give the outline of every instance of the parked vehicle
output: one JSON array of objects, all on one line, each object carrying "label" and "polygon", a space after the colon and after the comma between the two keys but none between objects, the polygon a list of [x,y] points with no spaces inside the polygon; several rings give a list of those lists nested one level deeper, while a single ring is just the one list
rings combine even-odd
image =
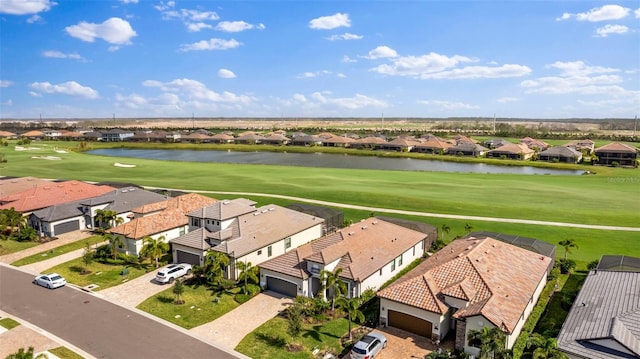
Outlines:
[{"label": "parked vehicle", "polygon": [[191,273],[192,267],[190,264],[183,263],[181,264],[172,264],[159,270],[155,278],[156,281],[162,283],[172,283],[178,278]]},{"label": "parked vehicle", "polygon": [[66,285],[66,279],[56,273],[51,273],[49,274],[36,276],[32,283],[51,289],[54,289]]},{"label": "parked vehicle", "polygon": [[383,334],[375,332],[371,332],[358,341],[352,348],[351,355],[351,359],[373,359],[382,349],[386,347],[387,343],[387,339]]}]

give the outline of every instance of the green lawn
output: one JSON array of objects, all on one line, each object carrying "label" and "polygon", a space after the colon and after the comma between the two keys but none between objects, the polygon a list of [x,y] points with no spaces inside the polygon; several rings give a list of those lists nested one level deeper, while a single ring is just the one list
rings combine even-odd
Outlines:
[{"label": "green lawn", "polygon": [[[287,333],[287,320],[281,317],[275,317],[262,325],[244,338],[238,345],[235,350],[248,356],[255,359],[287,359],[291,358],[296,359],[307,359],[314,358],[311,352],[315,347],[321,351],[329,350],[335,353],[341,353],[343,349],[340,343],[340,338],[348,332],[348,321],[342,318],[319,324],[304,324],[302,332],[299,338],[294,341]],[[302,344],[304,348],[301,352],[289,352],[285,349],[285,345],[292,342]]]},{"label": "green lawn", "polygon": [[13,240],[8,239],[4,240],[0,240],[0,256],[17,252],[39,245],[41,243],[35,242],[31,242],[27,241],[25,242],[20,242]]},{"label": "green lawn", "polygon": [[68,282],[83,287],[92,284],[98,285],[95,291],[101,290],[118,285],[147,273],[146,268],[153,270],[154,268],[146,264],[137,267],[129,266],[129,273],[125,275],[120,274],[124,267],[123,265],[112,265],[95,262],[87,267],[89,274],[82,274],[83,265],[81,257],[67,262],[48,269],[42,273],[48,273],[55,272],[63,276]]},{"label": "green lawn", "polygon": [[[567,277],[565,282],[561,282],[561,290],[555,293],[549,302],[545,311],[535,327],[534,332],[550,337],[554,337],[557,336],[569,311],[569,307],[563,308],[562,302],[568,298],[575,298],[579,290],[586,279],[586,274],[582,272],[577,272]],[[573,300],[570,300],[568,306],[570,306]]]},{"label": "green lawn", "polygon": [[65,347],[59,347],[48,350],[48,351],[56,356],[61,359],[80,359],[84,358],[80,355]]},{"label": "green lawn", "polygon": [[80,249],[84,248],[87,242],[92,246],[96,244],[105,241],[103,237],[99,235],[95,235],[85,239],[80,240],[46,251],[40,252],[30,256],[21,259],[11,263],[11,265],[18,266],[22,266],[42,261],[59,256],[63,254],[71,252]]},{"label": "green lawn", "polygon": [[0,319],[0,326],[4,327],[4,328],[9,330],[14,328],[20,325],[20,323],[10,318],[4,318]]},{"label": "green lawn", "polygon": [[[165,290],[149,298],[137,306],[137,308],[153,315],[171,322],[185,328],[190,329],[212,321],[227,313],[240,305],[233,298],[234,293],[214,292],[202,285],[185,285],[182,299],[186,303],[179,305],[173,303],[175,296],[172,291],[173,286],[170,286]],[[239,291],[239,288],[235,288],[235,292]]]}]

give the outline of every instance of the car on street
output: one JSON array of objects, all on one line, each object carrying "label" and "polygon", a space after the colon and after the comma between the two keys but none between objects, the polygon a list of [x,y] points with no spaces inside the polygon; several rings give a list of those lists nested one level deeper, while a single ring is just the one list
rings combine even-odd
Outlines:
[{"label": "car on street", "polygon": [[56,273],[49,273],[51,274],[40,275],[36,276],[32,283],[48,288],[51,289],[59,288],[67,284],[66,279]]},{"label": "car on street", "polygon": [[375,332],[371,332],[363,337],[357,342],[353,345],[350,356],[351,356],[351,359],[373,359],[381,350],[387,346],[387,339],[383,334]]},{"label": "car on street", "polygon": [[173,283],[176,279],[191,273],[192,267],[190,264],[182,263],[180,264],[172,264],[160,269],[156,275],[155,280],[160,283]]}]

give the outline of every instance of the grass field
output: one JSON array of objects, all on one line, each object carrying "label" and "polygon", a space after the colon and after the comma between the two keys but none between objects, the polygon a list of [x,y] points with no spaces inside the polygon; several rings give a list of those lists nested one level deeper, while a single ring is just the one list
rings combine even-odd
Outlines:
[{"label": "grass field", "polygon": [[85,239],[74,242],[46,251],[40,252],[30,256],[23,258],[11,263],[11,265],[16,266],[22,266],[42,261],[62,255],[85,247],[87,243],[92,246],[105,241],[101,235],[96,235]]},{"label": "grass field", "polygon": [[[59,153],[53,147],[72,149],[77,143],[55,142],[35,142],[30,146],[42,148],[34,151],[15,151],[11,145],[0,149],[7,162],[0,165],[0,172],[6,176],[32,176],[97,181],[116,181],[168,188],[277,194],[365,206],[415,211],[602,225],[638,227],[640,223],[640,169],[631,169],[584,166],[585,170],[595,171],[596,175],[574,176],[518,175],[365,170],[289,167],[279,166],[176,162],[95,156],[76,152]],[[555,244],[562,239],[575,238],[580,246],[569,257],[576,260],[581,268],[604,253],[640,256],[639,232],[623,232],[473,221],[461,221],[421,217],[414,218],[439,226],[445,222],[452,228],[448,238],[464,234],[463,225],[468,222],[474,229],[501,232],[542,239]],[[355,220],[368,216],[370,212],[345,210],[346,217]],[[33,159],[36,155],[61,157],[56,161]],[[114,167],[115,162],[135,164],[135,168]],[[269,200],[261,197],[260,202]]]},{"label": "grass field", "polygon": [[128,274],[121,275],[124,265],[114,265],[95,262],[91,263],[87,268],[88,273],[81,273],[84,266],[81,257],[73,260],[63,263],[43,271],[43,273],[50,273],[54,272],[59,274],[65,278],[70,283],[83,287],[94,284],[99,286],[93,290],[98,291],[121,284],[125,282],[136,278],[147,273],[143,265],[138,267],[132,266],[128,266]]}]

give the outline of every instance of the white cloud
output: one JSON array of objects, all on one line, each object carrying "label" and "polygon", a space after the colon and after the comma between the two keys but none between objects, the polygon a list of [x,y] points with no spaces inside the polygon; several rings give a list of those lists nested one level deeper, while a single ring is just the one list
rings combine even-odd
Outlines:
[{"label": "white cloud", "polygon": [[53,58],[68,59],[72,59],[81,61],[85,61],[85,59],[80,55],[76,53],[64,53],[60,51],[54,50],[47,50],[42,53],[42,57]]},{"label": "white cloud", "polygon": [[627,33],[629,29],[627,26],[621,25],[616,25],[608,24],[602,27],[601,27],[596,30],[596,37],[606,37],[611,34],[622,34]]},{"label": "white cloud", "polygon": [[166,2],[160,2],[160,4],[152,6],[157,10],[160,11],[165,11],[175,7],[175,1],[170,1]]},{"label": "white cloud", "polygon": [[129,3],[136,4],[140,1],[138,0],[120,0],[122,3],[127,4],[131,4]]},{"label": "white cloud", "polygon": [[165,20],[181,20],[190,32],[197,32],[206,28],[213,28],[213,25],[207,23],[207,21],[215,21],[219,19],[219,15],[213,11],[204,11],[189,9],[175,9],[175,1],[169,1],[165,3],[161,2],[159,5],[155,5],[154,8],[162,13],[162,18]]},{"label": "white cloud", "polygon": [[36,13],[48,11],[52,8],[50,7],[57,5],[57,3],[53,1],[47,0],[2,0],[0,3],[0,13],[15,15],[38,14]]},{"label": "white cloud", "polygon": [[639,8],[635,10],[634,13],[636,18],[640,18],[640,8]]},{"label": "white cloud", "polygon": [[331,41],[342,40],[358,40],[363,38],[365,36],[348,33],[344,33],[344,34],[337,35],[332,35],[326,38],[326,39]]},{"label": "white cloud", "polygon": [[506,103],[519,101],[520,99],[513,97],[503,97],[496,100],[496,101],[500,103]]},{"label": "white cloud", "polygon": [[34,14],[25,21],[30,24],[36,23],[40,23],[43,22],[43,18],[39,15],[38,14]]},{"label": "white cloud", "polygon": [[221,93],[216,92],[209,89],[202,83],[196,80],[184,78],[185,79],[176,79],[170,82],[165,83],[153,80],[148,80],[143,82],[143,86],[158,88],[166,93],[171,93],[180,95],[187,98],[189,101],[204,102],[216,102],[229,103],[248,104],[254,100],[248,96],[242,95],[237,95],[233,93],[225,91]]},{"label": "white cloud", "polygon": [[586,12],[574,14],[569,13],[565,13],[561,16],[562,17],[555,19],[559,21],[563,20],[567,20],[571,18],[575,18],[579,21],[584,21],[595,22],[611,20],[616,20],[621,19],[625,17],[629,14],[630,10],[629,8],[626,8],[619,5],[605,5],[598,8],[593,8]]},{"label": "white cloud", "polygon": [[336,76],[339,78],[344,78],[348,77],[346,75],[342,73],[338,73]]},{"label": "white cloud", "polygon": [[12,106],[13,105],[13,101],[10,99],[7,100],[7,101],[0,103],[2,105],[8,106]]},{"label": "white cloud", "polygon": [[353,59],[346,55],[344,56],[343,57],[341,61],[344,63],[355,63],[358,61],[355,59]]},{"label": "white cloud", "polygon": [[221,78],[225,78],[229,79],[232,78],[236,78],[236,76],[234,72],[230,70],[222,68],[224,69],[218,69],[218,76]]},{"label": "white cloud", "polygon": [[3,88],[8,87],[14,84],[12,83],[14,82],[7,80],[0,80],[0,88]]},{"label": "white cloud", "polygon": [[95,99],[99,98],[98,92],[93,89],[89,87],[83,86],[78,83],[74,81],[70,81],[55,85],[48,82],[35,82],[30,84],[29,86],[33,91],[34,95],[35,94],[41,95],[41,93],[53,94],[63,94],[82,97],[90,99]]},{"label": "white cloud", "polygon": [[211,29],[213,28],[213,26],[209,24],[202,22],[196,22],[194,23],[185,23],[189,32],[198,32],[201,30],[206,28]]},{"label": "white cloud", "polygon": [[256,29],[262,30],[266,28],[264,24],[253,25],[244,21],[221,21],[216,25],[215,30],[227,32],[239,32],[247,30]]},{"label": "white cloud", "polygon": [[318,77],[324,75],[329,75],[333,72],[326,70],[320,70],[322,71],[310,72],[305,72],[302,74],[297,76],[297,78],[302,79],[309,78],[313,78]]},{"label": "white cloud", "polygon": [[445,109],[449,110],[466,109],[479,109],[480,107],[476,105],[473,105],[460,102],[454,102],[438,100],[420,100],[416,103],[420,104],[439,107]]},{"label": "white cloud", "polygon": [[309,25],[310,29],[328,30],[337,28],[342,27],[351,27],[351,21],[348,14],[344,13],[337,13],[330,16],[326,16],[320,17],[310,20]]},{"label": "white cloud", "polygon": [[306,97],[302,94],[294,94],[293,97],[294,100],[298,102],[303,102],[301,103],[307,102],[307,101]]},{"label": "white cloud", "polygon": [[102,39],[111,44],[126,45],[131,43],[131,38],[137,36],[137,34],[126,20],[116,17],[112,17],[100,24],[84,22],[84,21],[76,25],[69,26],[65,28],[66,32],[71,36],[86,42],[94,42],[96,38]]},{"label": "white cloud", "polygon": [[386,102],[378,99],[360,94],[356,94],[352,97],[335,98],[331,98],[320,92],[315,92],[310,96],[319,105],[328,105],[340,108],[352,110],[369,107],[373,107],[384,108],[388,106]]},{"label": "white cloud", "polygon": [[397,52],[393,49],[387,46],[379,46],[374,49],[370,51],[369,50],[368,56],[365,57],[369,59],[387,58],[391,58],[396,57],[398,56]]},{"label": "white cloud", "polygon": [[243,44],[234,39],[228,40],[216,38],[212,38],[209,40],[202,40],[198,42],[189,44],[184,44],[179,47],[181,51],[192,51],[215,50],[226,50],[236,48]]}]

